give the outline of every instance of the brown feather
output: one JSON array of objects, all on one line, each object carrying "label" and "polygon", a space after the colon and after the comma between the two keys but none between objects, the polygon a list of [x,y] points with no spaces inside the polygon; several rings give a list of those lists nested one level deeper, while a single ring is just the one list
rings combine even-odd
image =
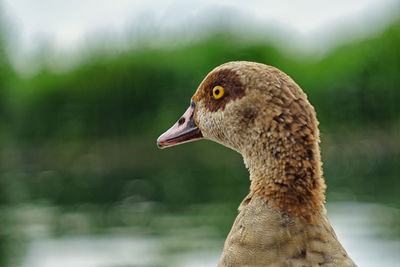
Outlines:
[{"label": "brown feather", "polygon": [[[221,266],[355,266],[339,242],[325,214],[325,184],[322,175],[322,167],[319,144],[320,140],[316,114],[305,93],[291,78],[276,68],[262,64],[242,61],[223,64],[210,72],[200,85],[193,98],[196,103],[195,119],[205,138],[211,139],[235,150],[242,154],[246,166],[249,170],[251,183],[248,196],[243,200],[239,210],[239,214],[226,241],[223,254],[220,261]],[[226,94],[222,99],[216,100],[212,98],[210,92],[215,85],[223,86]]]}]

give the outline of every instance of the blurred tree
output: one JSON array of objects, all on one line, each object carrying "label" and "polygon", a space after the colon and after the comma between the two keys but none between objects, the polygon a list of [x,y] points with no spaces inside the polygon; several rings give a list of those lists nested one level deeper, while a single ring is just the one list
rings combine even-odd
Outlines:
[{"label": "blurred tree", "polygon": [[[21,175],[10,175],[9,185],[16,184],[21,198],[45,199],[63,205],[87,202],[94,203],[107,203],[122,199],[124,187],[133,179],[141,181],[135,184],[149,183],[151,190],[140,192],[140,197],[174,205],[184,198],[187,203],[201,200],[220,201],[236,198],[235,194],[247,186],[246,178],[235,184],[235,188],[225,189],[231,178],[240,176],[242,168],[237,157],[227,160],[227,170],[223,171],[215,166],[210,166],[184,148],[180,148],[184,157],[179,160],[188,168],[176,173],[176,163],[155,153],[155,140],[158,134],[173,123],[186,107],[191,96],[206,73],[216,66],[230,60],[249,60],[261,62],[278,67],[293,77],[307,93],[317,112],[322,128],[332,132],[338,129],[367,129],[375,127],[388,127],[399,122],[400,107],[399,72],[400,23],[396,22],[380,35],[365,40],[343,45],[317,62],[313,58],[293,59],[266,43],[245,41],[234,34],[215,34],[196,43],[157,49],[139,47],[113,57],[107,56],[107,51],[90,56],[80,65],[66,73],[55,73],[45,68],[35,77],[28,79],[16,79],[7,85],[13,88],[8,92],[13,101],[7,103],[9,120],[8,129],[10,139],[16,140],[21,148],[18,171],[26,171]],[[106,151],[92,150],[98,140],[105,140],[118,146],[119,150]],[[180,184],[195,191],[200,188],[208,193],[192,196],[176,189]],[[348,186],[357,186],[355,180],[347,179]],[[378,167],[366,177],[377,176]],[[148,164],[157,161],[158,171]],[[390,163],[390,172],[395,173],[395,164]],[[205,146],[206,150],[216,151],[213,146]],[[117,162],[123,166],[115,167],[111,162]],[[361,170],[365,162],[359,165]]]},{"label": "blurred tree", "polygon": [[266,44],[250,43],[242,44],[235,35],[214,35],[207,39],[198,43],[166,50],[160,49],[136,49],[109,60],[106,56],[92,57],[78,68],[63,74],[55,74],[45,69],[38,75],[30,80],[22,81],[17,85],[20,94],[13,97],[13,103],[19,103],[13,109],[14,135],[30,141],[48,140],[50,138],[77,138],[140,135],[148,134],[161,127],[154,124],[161,113],[164,118],[172,118],[178,114],[205,74],[217,65],[230,60],[253,60],[276,66],[288,73],[303,87],[316,107],[320,120],[325,127],[331,127],[341,124],[365,125],[369,123],[385,125],[398,120],[400,107],[397,103],[400,98],[400,89],[398,91],[400,62],[398,49],[400,34],[398,21],[381,35],[367,40],[342,46],[320,61],[314,63],[311,59],[299,60],[289,58]]},{"label": "blurred tree", "polygon": [[[1,121],[0,123],[3,124],[4,115],[5,109],[5,96],[6,84],[5,82],[6,76],[9,71],[9,66],[8,61],[6,57],[6,53],[5,48],[3,41],[3,32],[1,28],[0,29],[0,115]],[[2,25],[1,22],[1,15],[0,18],[0,25]],[[3,128],[2,125],[0,127]]]},{"label": "blurred tree", "polygon": [[[8,60],[6,56],[6,50],[4,44],[4,35],[2,19],[2,11],[0,8],[0,144],[4,144],[4,135],[6,116],[5,117],[6,111],[5,103],[6,90],[7,82],[6,84],[7,75],[11,70]],[[9,234],[7,231],[7,226],[4,219],[4,214],[3,213],[0,219],[0,266],[7,266],[8,262],[8,256]],[[8,203],[5,197],[4,185],[3,172],[0,172],[0,210]],[[0,165],[0,170],[5,168]],[[1,161],[0,164],[3,164]]]}]

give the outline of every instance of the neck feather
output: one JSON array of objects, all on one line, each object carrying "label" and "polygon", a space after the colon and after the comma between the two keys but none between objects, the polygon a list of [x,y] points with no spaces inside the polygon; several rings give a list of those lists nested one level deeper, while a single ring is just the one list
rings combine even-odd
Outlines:
[{"label": "neck feather", "polygon": [[250,188],[250,197],[259,195],[266,197],[269,202],[277,208],[297,217],[302,217],[311,222],[313,215],[323,212],[323,204],[325,200],[324,192],[326,187],[322,176],[322,172],[319,145],[319,132],[317,127],[309,127],[305,125],[296,130],[286,126],[276,119],[271,124],[268,130],[254,143],[243,154],[244,159],[246,166],[249,170],[251,183]]}]

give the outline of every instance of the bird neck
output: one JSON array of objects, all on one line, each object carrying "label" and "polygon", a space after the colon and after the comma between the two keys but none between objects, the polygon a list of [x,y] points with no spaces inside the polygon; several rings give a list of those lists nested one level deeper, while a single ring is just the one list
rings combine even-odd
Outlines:
[{"label": "bird neck", "polygon": [[267,198],[268,202],[277,208],[297,217],[302,217],[311,222],[315,214],[321,213],[324,209],[323,204],[325,200],[324,192],[326,188],[322,175],[319,145],[319,134],[315,135],[309,134],[297,139],[290,138],[290,135],[283,138],[261,138],[265,142],[255,142],[243,155],[245,164],[249,171],[251,183],[249,197],[256,196],[262,196]]}]

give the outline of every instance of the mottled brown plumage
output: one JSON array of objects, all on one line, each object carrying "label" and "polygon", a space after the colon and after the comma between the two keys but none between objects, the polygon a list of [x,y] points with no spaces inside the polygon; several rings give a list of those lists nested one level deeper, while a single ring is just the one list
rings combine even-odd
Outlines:
[{"label": "mottled brown plumage", "polygon": [[[322,208],[325,186],[322,177],[320,158],[318,124],[313,107],[309,103],[306,96],[300,88],[291,78],[275,68],[261,64],[246,62],[232,62],[223,65],[211,72],[203,81],[193,98],[198,105],[196,119],[204,135],[208,134],[208,138],[224,144],[232,140],[241,139],[230,146],[244,156],[245,162],[250,171],[252,181],[248,198],[257,195],[265,196],[279,208],[284,209],[294,215],[306,217],[310,221],[311,215]],[[215,85],[221,85],[225,88],[226,94],[223,99],[216,101],[212,99],[209,93]],[[209,119],[218,115],[224,118],[218,121]],[[230,103],[229,107],[225,110],[226,103]],[[205,110],[200,109],[204,104]]]},{"label": "mottled brown plumage", "polygon": [[[318,123],[314,109],[301,89],[291,78],[276,68],[258,63],[240,61],[223,64],[210,72],[202,82],[192,99],[196,103],[193,118],[203,137],[222,144],[233,149],[242,154],[245,164],[249,171],[251,183],[249,193],[240,206],[238,215],[225,243],[219,266],[355,266],[339,242],[325,214],[324,201],[325,184],[323,180],[320,155]],[[224,87],[225,95],[220,99],[214,99],[211,94],[213,87],[218,85]]]}]

